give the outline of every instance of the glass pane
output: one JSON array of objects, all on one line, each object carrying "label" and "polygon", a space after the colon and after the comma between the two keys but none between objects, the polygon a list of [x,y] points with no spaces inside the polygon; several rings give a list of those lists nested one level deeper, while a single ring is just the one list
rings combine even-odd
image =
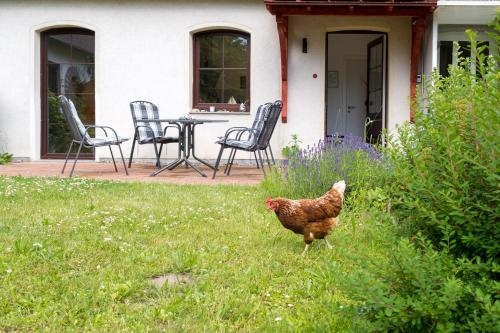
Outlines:
[{"label": "glass pane", "polygon": [[470,58],[471,54],[471,50],[470,42],[459,41],[458,43],[459,49],[458,48],[460,58]]},{"label": "glass pane", "polygon": [[439,45],[439,73],[443,76],[448,76],[449,74],[448,70],[448,66],[452,64],[453,60],[453,42],[451,41],[441,41]]},{"label": "glass pane", "polygon": [[67,63],[71,62],[71,35],[62,34],[60,35],[54,35],[48,36],[47,41],[47,58],[49,62],[54,63]]},{"label": "glass pane", "polygon": [[74,93],[83,94],[94,94],[94,65],[90,64],[62,64],[60,66],[61,92],[65,94],[76,94]]},{"label": "glass pane", "polygon": [[199,103],[223,103],[222,98],[222,70],[200,70],[200,76],[199,99]]},{"label": "glass pane", "polygon": [[48,102],[48,122],[49,126],[52,124],[65,124],[66,122],[63,115],[60,110],[59,107],[59,101],[56,94],[50,91],[49,90],[47,98]]},{"label": "glass pane", "polygon": [[199,38],[200,52],[200,68],[222,68],[222,35],[203,35],[198,37]]},{"label": "glass pane", "polygon": [[73,34],[71,35],[72,55],[72,62],[77,63],[94,63],[94,35],[85,35]]},{"label": "glass pane", "polygon": [[369,90],[370,91],[377,90],[382,88],[382,67],[378,67],[374,69],[371,69],[369,75],[370,75]]},{"label": "glass pane", "polygon": [[383,58],[383,44],[381,43],[376,46],[376,62],[377,66],[382,66]]},{"label": "glass pane", "polygon": [[226,35],[224,38],[224,68],[248,68],[247,60],[248,46],[248,41],[246,37],[242,36],[230,35]]},{"label": "glass pane", "polygon": [[227,70],[227,68],[224,72],[224,96],[225,100],[224,103],[229,103],[229,101],[234,99],[238,104],[243,103],[247,100],[246,91],[247,70]]},{"label": "glass pane", "polygon": [[369,94],[369,99],[368,112],[371,114],[376,114],[382,111],[382,91],[376,91],[378,92],[373,92]]},{"label": "glass pane", "polygon": [[66,94],[64,95],[72,101],[83,124],[94,124],[95,120],[95,99],[93,94]]},{"label": "glass pane", "polygon": [[375,47],[371,47],[370,49],[369,47],[369,55],[370,59],[369,68],[371,68],[375,67],[377,62],[376,61],[376,52]]},{"label": "glass pane", "polygon": [[72,140],[71,134],[65,122],[62,123],[50,124],[48,130],[48,148],[47,146],[48,153],[59,153],[67,151]]},{"label": "glass pane", "polygon": [[48,90],[54,93],[55,94],[59,94],[60,92],[61,85],[60,70],[60,65],[58,64],[48,64],[47,73],[48,76],[47,79]]}]

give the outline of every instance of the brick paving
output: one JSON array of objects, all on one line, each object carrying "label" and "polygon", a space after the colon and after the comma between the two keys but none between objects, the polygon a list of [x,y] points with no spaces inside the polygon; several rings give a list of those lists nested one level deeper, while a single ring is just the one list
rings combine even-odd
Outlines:
[{"label": "brick paving", "polygon": [[[135,182],[160,182],[180,184],[205,184],[209,185],[222,184],[230,184],[253,185],[257,184],[263,179],[262,170],[258,169],[254,166],[234,166],[229,177],[223,173],[224,164],[220,169],[215,180],[211,179],[212,171],[208,168],[204,166],[199,168],[209,177],[202,177],[197,172],[190,168],[178,167],[171,171],[166,171],[154,177],[149,176],[155,169],[152,164],[133,164],[129,171],[129,176],[126,176],[122,163],[118,165],[118,172],[115,171],[112,163],[103,163],[83,161],[79,161],[75,170],[75,176],[85,178],[108,180],[130,181]],[[64,175],[60,173],[63,165],[63,161],[41,161],[39,162],[16,162],[5,165],[0,165],[0,175],[11,176],[38,176],[47,177],[51,176],[62,177],[68,177],[71,167],[69,162]]]}]

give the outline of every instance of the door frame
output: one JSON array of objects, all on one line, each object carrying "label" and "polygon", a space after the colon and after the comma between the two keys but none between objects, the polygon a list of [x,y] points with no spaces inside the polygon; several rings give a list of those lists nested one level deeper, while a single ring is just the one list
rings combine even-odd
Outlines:
[{"label": "door frame", "polygon": [[[383,31],[369,30],[351,30],[338,30],[334,31],[326,32],[325,45],[325,78],[328,76],[328,50],[329,38],[328,38],[330,34],[366,34],[381,35],[385,35],[385,46],[384,51],[385,59],[384,82],[385,95],[384,98],[385,107],[383,111],[383,129],[387,129],[388,120],[388,116],[387,112],[388,108],[388,97],[389,93],[388,86],[389,88],[388,81],[389,54],[388,50],[389,40],[389,34]],[[324,128],[323,135],[325,139],[327,135],[328,100],[328,83],[326,79],[325,80],[324,93],[324,103],[325,107],[324,112]]]},{"label": "door frame", "polygon": [[[47,151],[48,145],[48,102],[47,98],[48,80],[47,61],[48,63],[47,54],[47,37],[49,32],[57,31],[58,33],[69,34],[75,33],[93,35],[95,45],[95,32],[86,28],[76,27],[66,27],[62,28],[51,28],[41,32],[40,35],[40,97],[41,104],[40,121],[40,159],[64,159],[67,153],[50,153]],[[81,153],[79,159],[90,160],[95,160],[95,149],[93,149],[91,153]],[[76,158],[76,153],[70,153],[69,158]],[[95,97],[95,86],[94,88],[94,99]],[[95,58],[95,50],[94,52],[94,60]],[[94,61],[94,67],[95,65],[95,59]]]}]

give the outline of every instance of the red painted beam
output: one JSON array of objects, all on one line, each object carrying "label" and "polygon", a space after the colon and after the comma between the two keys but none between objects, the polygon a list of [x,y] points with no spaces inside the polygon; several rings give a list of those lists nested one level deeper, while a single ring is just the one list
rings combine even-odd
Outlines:
[{"label": "red painted beam", "polygon": [[[410,83],[410,96],[412,100],[416,97],[416,89],[419,63],[422,44],[423,37],[425,29],[425,20],[422,16],[417,18],[413,18],[412,23],[412,33],[411,56],[411,60]],[[410,119],[413,123],[414,117],[414,111],[412,107],[410,110]]]},{"label": "red painted beam", "polygon": [[353,5],[370,7],[373,6],[394,6],[392,5],[400,6],[437,6],[437,0],[416,0],[412,1],[408,0],[378,0],[380,1],[372,0],[365,1],[361,0],[338,0],[334,1],[302,0],[295,1],[269,0],[264,0],[265,5],[280,6],[318,6],[325,7],[334,6]]},{"label": "red painted beam", "polygon": [[267,8],[270,13],[274,15],[292,16],[293,15],[345,15],[368,16],[425,16],[430,14],[435,10],[436,6],[395,6],[394,4],[391,6],[371,6],[353,5],[331,6],[293,6],[273,5],[267,4]]},{"label": "red painted beam", "polygon": [[281,59],[281,74],[282,106],[282,110],[281,114],[283,123],[287,123],[287,112],[288,108],[287,101],[288,101],[287,94],[287,85],[288,63],[288,17],[280,15],[276,16],[277,26],[279,38]]}]

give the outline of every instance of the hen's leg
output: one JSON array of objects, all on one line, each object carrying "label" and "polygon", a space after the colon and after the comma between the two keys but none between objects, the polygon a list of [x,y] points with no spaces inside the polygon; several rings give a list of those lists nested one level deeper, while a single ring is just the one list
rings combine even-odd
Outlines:
[{"label": "hen's leg", "polygon": [[303,257],[306,253],[308,249],[310,244],[313,242],[314,238],[314,234],[311,232],[307,232],[305,233],[304,234],[304,241],[306,244],[304,249],[302,253],[302,255]]},{"label": "hen's leg", "polygon": [[302,256],[304,256],[306,253],[308,249],[310,244],[306,244],[304,249],[301,255]]},{"label": "hen's leg", "polygon": [[325,241],[328,248],[328,249],[332,249],[334,247],[328,242],[327,238],[324,238]]}]

